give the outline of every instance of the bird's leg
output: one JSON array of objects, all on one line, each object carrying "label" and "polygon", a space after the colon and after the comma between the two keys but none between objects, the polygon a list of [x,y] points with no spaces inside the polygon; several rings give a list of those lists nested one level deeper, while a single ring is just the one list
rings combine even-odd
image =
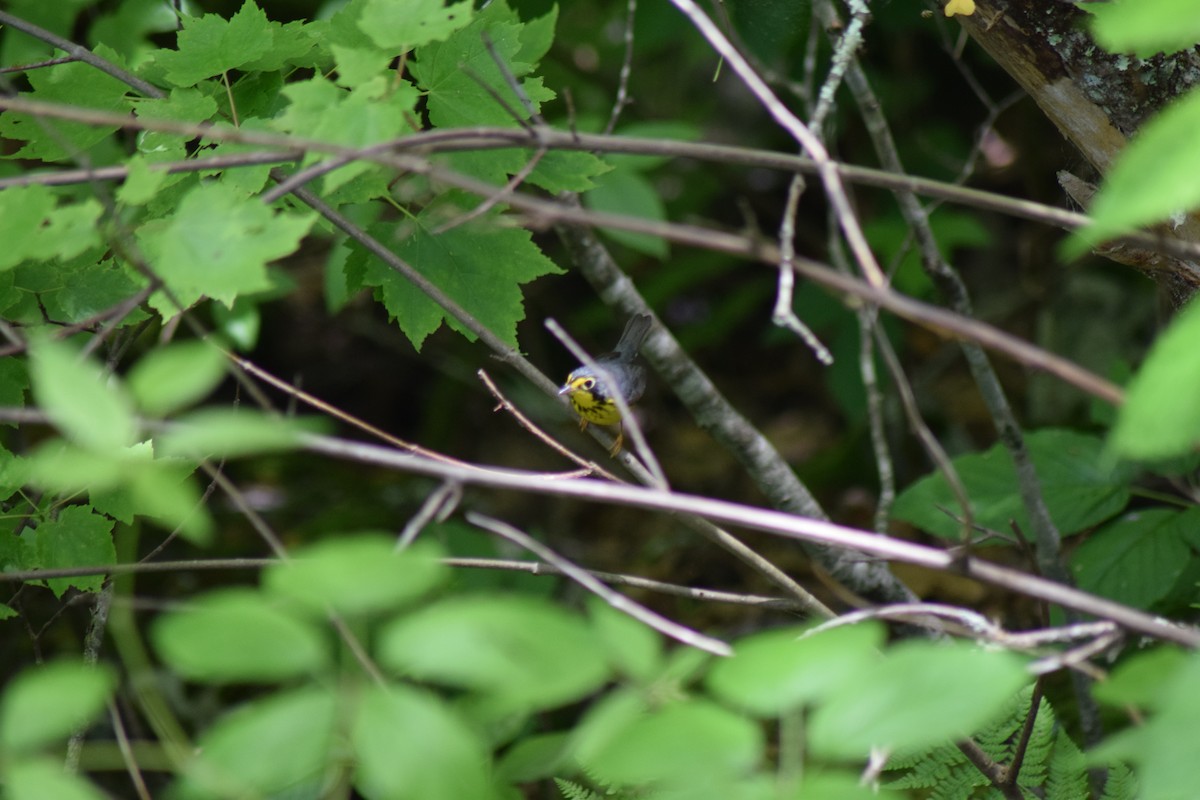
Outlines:
[{"label": "bird's leg", "polygon": [[612,446],[610,449],[610,457],[616,457],[622,448],[623,442],[623,422],[618,422],[618,433]]}]

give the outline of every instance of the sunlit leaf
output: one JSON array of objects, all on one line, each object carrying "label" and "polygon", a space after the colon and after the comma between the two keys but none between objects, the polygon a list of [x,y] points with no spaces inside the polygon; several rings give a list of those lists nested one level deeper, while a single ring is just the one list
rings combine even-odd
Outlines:
[{"label": "sunlit leaf", "polygon": [[151,627],[151,640],[160,657],[186,678],[215,683],[240,682],[270,682],[308,675],[328,665],[330,655],[327,640],[320,628],[281,609],[254,591],[231,589],[209,594],[193,602],[185,609],[171,612],[156,619]]},{"label": "sunlit leaf", "polygon": [[115,684],[114,675],[105,667],[88,665],[72,661],[57,661],[23,670],[7,686],[0,704],[0,747],[8,754],[28,752],[57,741],[64,740],[80,726],[97,717],[104,708]]}]

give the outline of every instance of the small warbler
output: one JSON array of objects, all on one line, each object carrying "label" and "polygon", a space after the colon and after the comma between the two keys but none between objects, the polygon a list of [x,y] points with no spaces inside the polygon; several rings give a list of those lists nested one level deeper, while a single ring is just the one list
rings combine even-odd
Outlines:
[{"label": "small warbler", "polygon": [[[609,426],[622,424],[621,411],[613,397],[618,391],[628,406],[639,399],[645,388],[645,369],[635,362],[638,351],[650,329],[651,319],[649,315],[640,314],[630,318],[614,351],[594,359],[598,370],[583,364],[571,372],[557,394],[567,396],[573,408],[580,417],[582,431],[590,423]],[[621,426],[611,451],[614,456],[619,452],[623,443],[623,426]]]}]

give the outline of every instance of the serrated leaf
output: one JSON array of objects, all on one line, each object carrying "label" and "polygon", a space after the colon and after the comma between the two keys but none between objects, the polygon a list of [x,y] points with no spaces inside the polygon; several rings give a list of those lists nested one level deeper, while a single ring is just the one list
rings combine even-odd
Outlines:
[{"label": "serrated leaf", "polygon": [[213,344],[199,340],[175,343],[152,351],[137,362],[127,375],[127,384],[135,402],[149,416],[163,416],[201,400],[214,390],[226,374],[227,360],[219,348]]},{"label": "serrated leaf", "polygon": [[442,0],[365,0],[358,25],[381,48],[401,51],[444,39],[471,22],[472,16],[472,3],[461,2],[445,5]]},{"label": "serrated leaf", "polygon": [[[437,127],[484,125],[516,126],[513,113],[527,119],[529,111],[510,86],[511,80],[502,73],[496,63],[497,58],[503,61],[512,77],[520,80],[529,74],[536,65],[519,59],[524,50],[521,38],[524,27],[515,13],[501,0],[496,0],[483,9],[470,24],[452,35],[447,40],[424,47],[410,68],[415,79],[427,94],[429,119]],[[553,93],[543,87],[539,79],[522,80],[524,94],[536,112],[541,103],[554,97]],[[505,101],[505,106],[497,102],[493,93]],[[491,43],[491,49],[485,44],[484,34]]]},{"label": "serrated leaf", "polygon": [[185,678],[210,683],[246,682],[272,682],[310,675],[328,665],[330,656],[327,638],[318,627],[279,608],[258,593],[244,589],[230,589],[211,593],[196,600],[185,609],[159,616],[151,625],[150,638],[158,655]]},{"label": "serrated leaf", "polygon": [[172,8],[163,6],[158,0],[125,0],[107,13],[92,12],[96,15],[88,31],[88,39],[92,44],[101,43],[112,48],[126,59],[131,67],[135,68],[151,56],[156,49],[148,39],[148,34],[164,33],[178,29],[179,21]]},{"label": "serrated leaf", "polygon": [[[53,69],[31,69],[26,75],[34,91],[20,94],[21,98],[111,112],[125,111],[127,107],[126,93],[130,90],[124,83],[82,62],[56,65]],[[6,111],[0,118],[0,137],[27,142],[14,156],[19,158],[57,161],[75,157],[111,135],[118,127],[52,119],[41,119],[13,111]],[[95,53],[102,57],[109,55],[120,61],[109,48],[99,47]]]},{"label": "serrated leaf", "polygon": [[98,201],[91,199],[59,206],[52,191],[44,186],[13,187],[0,193],[0,236],[8,245],[0,251],[0,270],[6,270],[31,261],[47,261],[53,259],[70,259],[99,243],[98,221],[103,210]]},{"label": "serrated leaf", "polygon": [[[808,703],[819,701],[847,683],[856,681],[859,673],[875,661],[886,631],[879,624],[861,624],[836,628],[801,638],[803,628],[789,628],[762,633],[740,640],[735,644],[733,657],[716,662],[705,683],[716,698],[762,716],[777,716]],[[838,664],[837,670],[829,670],[829,664]]]},{"label": "serrated leaf", "polygon": [[[40,566],[47,569],[93,566],[108,566],[116,563],[116,555],[112,537],[113,521],[94,513],[87,506],[72,506],[61,511],[55,519],[41,523],[36,530],[36,545]],[[106,577],[101,574],[47,579],[47,584],[58,598],[71,586],[83,591],[99,591]]]},{"label": "serrated leaf", "polygon": [[[259,201],[250,199],[220,182],[198,185],[185,194],[175,214],[157,223],[143,226],[138,237],[156,273],[171,289],[185,307],[205,295],[229,305],[240,295],[266,290],[272,286],[266,268],[267,263],[294,252],[312,224],[315,217],[274,212]],[[169,306],[166,314],[174,314],[178,310]]]},{"label": "serrated leaf", "polygon": [[[1128,502],[1131,468],[1104,457],[1102,443],[1094,437],[1065,430],[1047,429],[1027,433],[1026,444],[1034,464],[1048,510],[1061,535],[1070,535],[1095,525],[1119,513]],[[1027,515],[1020,497],[1011,458],[1000,443],[982,453],[972,453],[954,459],[954,465],[971,498],[975,524],[1001,532],[1010,532],[1010,521],[1015,521],[1027,533],[1030,529]],[[940,473],[932,473],[901,492],[893,509],[894,515],[939,536],[952,539],[961,536],[961,524],[949,515],[961,513],[951,491]]]},{"label": "serrated leaf", "polygon": [[1192,302],[1174,318],[1169,327],[1158,337],[1141,367],[1128,386],[1125,401],[1120,408],[1109,442],[1114,453],[1123,457],[1137,459],[1162,459],[1191,453],[1200,438],[1200,407],[1190,400],[1200,389],[1200,356],[1194,344],[1200,340],[1200,303]]},{"label": "serrated leaf", "polygon": [[93,719],[103,710],[115,684],[114,677],[107,668],[69,661],[58,661],[26,669],[10,682],[0,703],[0,746],[8,756],[29,752],[56,741],[65,740],[76,728]]},{"label": "serrated leaf", "polygon": [[169,173],[164,170],[150,169],[148,162],[142,155],[132,156],[126,163],[127,171],[125,179],[115,192],[117,200],[121,203],[133,206],[143,205],[153,198],[159,189],[169,178]]},{"label": "serrated leaf", "polygon": [[488,596],[464,596],[445,600],[394,621],[383,630],[379,642],[379,659],[384,666],[419,679],[480,692],[498,708],[513,711],[547,708],[576,700],[597,689],[610,674],[599,641],[583,621],[546,602],[524,597]]},{"label": "serrated leaf", "polygon": [[831,757],[865,757],[872,747],[892,749],[917,749],[951,741],[980,727],[1005,707],[1014,692],[1029,680],[1020,657],[1006,651],[984,651],[971,643],[910,641],[893,647],[882,660],[861,674],[861,680],[840,687],[836,694],[814,712],[809,728],[812,752]]},{"label": "serrated leaf", "polygon": [[1184,536],[1200,524],[1200,508],[1181,512],[1164,509],[1150,509],[1129,514],[1100,528],[1072,555],[1071,566],[1080,588],[1140,608],[1148,608],[1156,601],[1167,595],[1192,556]]},{"label": "serrated leaf", "polygon": [[323,687],[307,686],[302,688],[271,694],[238,708],[209,727],[197,741],[195,761],[185,766],[178,796],[216,798],[239,797],[319,797],[321,781],[333,760],[346,756],[336,752],[340,699]]},{"label": "serrated leaf", "polygon": [[1138,0],[1138,2],[1086,3],[1080,6],[1093,15],[1091,29],[1097,41],[1109,52],[1131,52],[1139,57],[1148,59],[1160,52],[1171,53],[1194,46],[1200,39],[1200,9],[1195,0]]},{"label": "serrated leaf", "polygon": [[327,32],[328,25],[324,20],[308,21],[296,20],[285,24],[268,22],[272,34],[270,48],[262,55],[242,65],[241,69],[248,71],[272,72],[282,69],[286,66],[315,67],[325,59],[319,48]]},{"label": "serrated leaf", "polygon": [[[174,88],[167,97],[139,99],[134,105],[136,115],[143,120],[160,120],[185,123],[194,125],[212,120],[218,113],[217,102],[211,96],[193,88]],[[187,143],[195,137],[185,134],[177,134],[152,130],[142,130],[137,135],[138,154],[150,161],[164,161],[181,160],[187,156]]]},{"label": "serrated leaf", "polygon": [[610,166],[602,159],[590,153],[557,151],[549,151],[541,158],[528,178],[529,182],[538,186],[553,194],[566,191],[573,192],[584,192],[594,188],[596,184],[593,179],[610,171]]},{"label": "serrated leaf", "polygon": [[36,185],[27,187],[15,187],[0,193],[0,236],[8,245],[0,251],[0,269],[9,269],[20,264],[36,251],[38,237],[29,235],[31,231],[37,231],[55,207],[55,197],[47,187]]},{"label": "serrated leaf", "polygon": [[461,800],[465,798],[487,798],[492,796],[487,749],[477,733],[451,712],[439,698],[404,686],[371,686],[361,698],[352,734],[357,763],[355,785],[365,797],[394,800]]},{"label": "serrated leaf", "polygon": [[[91,251],[70,262],[57,262],[46,265],[46,269],[57,271],[61,288],[40,295],[41,302],[56,319],[74,322],[90,318],[109,311],[122,302],[128,300],[146,285],[146,278],[135,273],[125,264],[113,259],[97,260],[97,252]],[[146,318],[147,314],[139,308],[132,308],[126,316],[113,322],[125,326],[134,325]]]},{"label": "serrated leaf", "polygon": [[[273,126],[281,130],[352,147],[363,147],[394,139],[409,128],[408,118],[414,111],[419,95],[413,86],[405,81],[393,86],[380,77],[347,91],[319,76],[304,82],[290,84],[282,92],[290,100],[286,111],[272,122]],[[366,160],[356,160],[328,174],[323,179],[324,190],[330,193],[364,172],[379,168]],[[305,160],[305,164],[320,160],[320,156],[315,155]]]},{"label": "serrated leaf", "polygon": [[366,47],[352,47],[333,44],[331,49],[337,68],[336,82],[340,85],[352,88],[368,82],[381,75],[394,57],[387,51]]},{"label": "serrated leaf", "polygon": [[35,398],[54,423],[67,437],[85,447],[101,451],[123,448],[134,441],[136,429],[130,403],[122,387],[90,359],[80,359],[73,346],[46,338],[33,338],[30,343],[30,370]]},{"label": "serrated leaf", "polygon": [[[492,215],[435,235],[434,228],[451,214],[461,213],[456,206],[440,204],[422,212],[412,233],[393,248],[394,252],[439,287],[502,340],[516,347],[516,323],[525,317],[521,285],[545,274],[558,274],[562,271],[540,251],[527,230],[503,227]],[[376,294],[416,348],[445,321],[472,341],[474,337],[420,289],[364,251],[354,249],[347,261],[347,274],[351,287],[376,287]],[[387,244],[395,228],[380,224],[371,227],[371,233]]]},{"label": "serrated leaf", "polygon": [[1114,162],[1090,209],[1094,223],[1075,232],[1067,242],[1065,252],[1072,257],[1077,257],[1094,245],[1143,225],[1166,220],[1170,215],[1187,211],[1200,205],[1200,183],[1191,178],[1200,171],[1200,138],[1194,134],[1200,127],[1200,91],[1193,89],[1145,123]]},{"label": "serrated leaf", "polygon": [[267,568],[263,575],[263,586],[266,591],[286,598],[322,615],[330,610],[346,615],[359,615],[393,609],[426,593],[442,581],[447,571],[440,561],[441,549],[418,544],[402,552],[395,551],[395,537],[378,534],[358,534],[333,537],[293,552],[291,560]]},{"label": "serrated leaf", "polygon": [[200,17],[186,16],[182,17],[182,29],[177,34],[176,51],[162,50],[156,56],[156,61],[165,71],[166,77],[177,86],[185,87],[194,85],[202,80],[242,66],[262,57],[270,50],[273,36],[272,28],[265,15],[251,0],[246,0],[241,9],[228,21],[217,14],[206,14]]}]

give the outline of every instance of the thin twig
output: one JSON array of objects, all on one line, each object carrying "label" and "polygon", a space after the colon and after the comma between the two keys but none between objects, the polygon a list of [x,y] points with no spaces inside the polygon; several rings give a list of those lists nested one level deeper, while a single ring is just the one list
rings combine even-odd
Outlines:
[{"label": "thin twig", "polygon": [[407,548],[431,521],[443,522],[456,508],[462,496],[461,484],[452,480],[447,480],[426,498],[419,510],[409,521],[397,538],[395,549],[398,552]]},{"label": "thin twig", "polygon": [[767,111],[803,148],[814,161],[830,202],[834,208],[848,244],[868,284],[878,288],[887,285],[884,276],[871,250],[827,151],[819,139],[778,98],[766,83],[693,0],[672,0],[673,4],[683,12],[721,57],[725,59]]},{"label": "thin twig", "polygon": [[536,425],[507,399],[484,370],[480,369],[476,373],[499,403],[494,410],[498,411],[502,409],[508,413],[524,428],[556,452],[586,470],[586,474],[596,474],[613,481],[620,481],[618,477],[595,462],[583,458],[560,443]]},{"label": "thin twig", "polygon": [[538,541],[508,524],[475,512],[468,512],[465,519],[472,524],[492,532],[518,545],[558,568],[564,575],[599,597],[615,609],[630,616],[657,631],[686,645],[720,656],[730,656],[734,653],[729,645],[719,640],[706,636],[657,614],[607,586],[587,571],[578,567]]},{"label": "thin twig", "polygon": [[649,447],[642,432],[639,424],[626,399],[618,389],[619,385],[609,371],[596,361],[553,319],[546,319],[545,326],[568,350],[582,364],[596,373],[608,386],[613,387],[612,398],[618,407],[623,425],[628,424],[630,437],[633,441],[637,452],[650,475],[652,485],[664,489],[669,488],[665,475],[657,459]]},{"label": "thin twig", "polygon": [[632,66],[634,51],[634,28],[637,6],[637,0],[627,0],[626,7],[626,17],[623,35],[624,54],[621,67],[619,72],[617,94],[606,125],[603,132],[607,135],[612,134],[623,110],[629,103],[628,87],[632,71]]},{"label": "thin twig", "polygon": [[411,473],[458,479],[467,484],[561,496],[646,509],[695,514],[723,524],[736,525],[795,540],[812,542],[939,570],[957,569],[961,575],[1105,619],[1145,635],[1193,647],[1200,647],[1200,630],[1168,621],[1133,608],[1046,579],[972,557],[959,558],[946,551],[775,510],[753,507],[712,498],[586,478],[568,481],[549,480],[535,472],[497,469],[466,469],[368,444],[309,434],[301,436],[304,449],[338,458],[373,464]]}]

